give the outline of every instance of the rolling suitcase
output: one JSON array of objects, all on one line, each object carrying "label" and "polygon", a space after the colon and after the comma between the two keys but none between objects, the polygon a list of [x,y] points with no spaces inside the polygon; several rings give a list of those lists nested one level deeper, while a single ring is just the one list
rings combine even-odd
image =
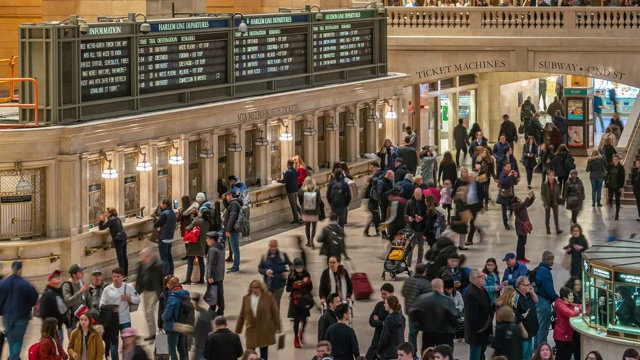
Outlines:
[{"label": "rolling suitcase", "polygon": [[368,300],[373,292],[373,289],[366,273],[355,272],[351,275],[351,279],[353,287],[353,295],[356,300]]}]

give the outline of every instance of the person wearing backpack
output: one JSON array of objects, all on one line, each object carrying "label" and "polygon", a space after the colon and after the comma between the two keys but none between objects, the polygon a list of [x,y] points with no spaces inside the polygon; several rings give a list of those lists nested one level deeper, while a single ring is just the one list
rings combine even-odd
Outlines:
[{"label": "person wearing backpack", "polygon": [[346,222],[348,207],[351,201],[351,195],[349,187],[345,180],[345,176],[342,169],[336,169],[333,174],[333,178],[327,187],[327,199],[331,207],[332,213],[338,214],[338,222],[343,228]]},{"label": "person wearing backpack", "polygon": [[22,271],[23,265],[22,261],[14,261],[11,266],[12,274],[0,282],[0,316],[2,316],[3,324],[10,353],[8,359],[11,360],[19,360],[24,336],[28,326],[32,309],[36,304],[38,300],[38,294],[32,284],[22,277]]},{"label": "person wearing backpack", "polygon": [[161,261],[162,261],[163,276],[174,274],[174,264],[171,249],[175,233],[177,218],[172,208],[171,199],[163,199],[161,205],[162,212],[158,219],[153,226],[158,232],[157,239],[158,237],[158,249]]},{"label": "person wearing backpack", "polygon": [[62,287],[63,298],[66,306],[70,309],[69,310],[66,315],[65,324],[67,328],[67,335],[70,336],[72,330],[76,329],[79,319],[73,314],[82,306],[91,306],[88,291],[91,284],[83,283],[84,269],[77,264],[73,264],[68,271],[71,276],[69,280],[63,282]]},{"label": "person wearing backpack", "polygon": [[302,220],[305,224],[305,233],[307,241],[306,246],[315,249],[314,242],[316,231],[317,223],[320,219],[321,210],[324,205],[322,201],[320,192],[314,179],[310,176],[305,178],[301,187],[298,193],[298,200],[302,206],[301,210],[302,214]]},{"label": "person wearing backpack", "polygon": [[383,177],[385,173],[380,167],[378,162],[371,163],[373,174],[369,181],[365,197],[368,197],[367,208],[371,215],[371,221],[368,221],[363,232],[364,237],[369,237],[369,228],[373,225],[377,237],[379,234],[379,226],[381,221],[380,218],[379,203],[380,195],[378,191],[378,183]]},{"label": "person wearing backpack", "polygon": [[242,204],[235,196],[236,192],[233,190],[228,190],[222,197],[227,212],[225,224],[224,223],[225,238],[229,240],[230,247],[233,253],[233,264],[231,268],[227,269],[227,273],[239,272],[240,258],[239,237],[239,233],[242,227],[242,220],[244,217],[242,213]]},{"label": "person wearing backpack", "polygon": [[561,144],[558,148],[554,158],[554,164],[553,168],[555,172],[562,191],[569,176],[571,170],[575,169],[575,161],[573,157],[570,153],[568,148],[565,144]]},{"label": "person wearing backpack", "polygon": [[536,310],[539,326],[535,340],[534,349],[543,342],[546,342],[551,324],[552,305],[558,297],[555,288],[551,271],[554,261],[554,256],[551,251],[545,250],[542,256],[541,261],[538,266],[529,273],[529,281],[533,286],[539,301],[536,304]]},{"label": "person wearing backpack", "polygon": [[166,333],[171,360],[178,360],[178,355],[181,360],[188,360],[187,341],[186,335],[178,331],[180,326],[176,327],[176,324],[194,326],[195,322],[195,310],[188,291],[183,289],[178,278],[174,276],[168,281],[167,287],[171,290],[161,317],[163,321],[163,329]]},{"label": "person wearing backpack", "polygon": [[283,177],[277,179],[277,183],[278,182],[285,185],[285,188],[292,213],[293,219],[289,224],[296,224],[300,223],[299,215],[300,211],[300,207],[298,205],[296,197],[298,192],[298,174],[294,167],[294,160],[287,160],[287,170],[283,173]]},{"label": "person wearing backpack", "polygon": [[[509,114],[503,114],[503,122],[500,126],[499,134],[504,134],[506,141],[512,148],[518,139],[518,132],[515,125],[509,118]],[[528,115],[529,118],[532,115]],[[486,144],[486,139],[485,142]]]},{"label": "person wearing backpack", "polygon": [[99,226],[100,231],[108,228],[115,248],[119,267],[123,269],[125,273],[125,279],[128,275],[127,239],[127,235],[121,221],[118,216],[116,209],[107,207],[106,210],[108,217],[105,221],[103,212],[98,214]]},{"label": "person wearing backpack", "polygon": [[41,330],[41,337],[38,343],[32,345],[29,349],[29,360],[35,359],[40,360],[67,360],[69,357],[65,352],[62,344],[63,340],[59,335],[61,329],[59,329],[59,321],[55,318],[50,317],[44,319]]},{"label": "person wearing backpack", "polygon": [[332,255],[341,258],[344,254],[344,258],[349,259],[346,253],[345,234],[343,227],[340,226],[338,222],[338,215],[333,212],[330,216],[330,222],[322,231],[317,240],[317,242],[321,244],[320,255],[327,256],[327,261]]},{"label": "person wearing backpack", "polygon": [[262,256],[258,268],[258,272],[263,276],[265,285],[267,283],[268,290],[273,294],[279,309],[280,307],[280,301],[285,289],[287,279],[290,271],[289,267],[293,264],[286,253],[278,248],[278,241],[274,239],[271,239],[268,244],[269,248],[266,254]]},{"label": "person wearing backpack", "polygon": [[228,178],[229,184],[229,188],[236,190],[236,196],[241,200],[242,204],[242,211],[247,221],[245,227],[242,231],[243,236],[248,242],[250,239],[250,210],[252,206],[252,202],[250,196],[247,185],[234,175],[230,175]]}]

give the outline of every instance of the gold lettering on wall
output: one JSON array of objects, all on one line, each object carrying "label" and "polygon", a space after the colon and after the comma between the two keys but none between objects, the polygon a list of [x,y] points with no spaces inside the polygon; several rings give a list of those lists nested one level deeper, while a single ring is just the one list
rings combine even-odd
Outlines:
[{"label": "gold lettering on wall", "polygon": [[418,71],[416,73],[420,79],[425,78],[436,77],[442,75],[447,75],[453,73],[472,71],[486,69],[498,69],[507,67],[507,60],[489,60],[487,61],[476,61],[440,66]]},{"label": "gold lettering on wall", "polygon": [[258,110],[250,112],[238,114],[238,121],[243,122],[256,120],[263,119],[290,114],[297,112],[299,108],[298,105],[287,105],[289,106],[284,106],[266,109],[262,110]]}]

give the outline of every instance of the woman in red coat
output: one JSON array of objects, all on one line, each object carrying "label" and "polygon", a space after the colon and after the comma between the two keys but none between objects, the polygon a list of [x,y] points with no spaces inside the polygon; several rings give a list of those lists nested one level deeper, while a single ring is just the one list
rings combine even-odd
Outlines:
[{"label": "woman in red coat", "polygon": [[302,187],[304,181],[307,176],[307,173],[306,166],[303,160],[299,155],[295,155],[292,160],[294,161],[294,169],[297,171],[298,177],[297,183],[299,188]]},{"label": "woman in red coat", "polygon": [[67,360],[68,357],[63,348],[58,333],[58,320],[52,317],[44,319],[41,329],[41,338],[39,342],[39,353],[38,360]]},{"label": "woman in red coat", "polygon": [[557,321],[553,333],[553,337],[556,343],[557,352],[556,355],[556,360],[570,360],[573,353],[575,359],[581,359],[580,352],[580,344],[574,336],[574,331],[570,324],[570,319],[579,315],[582,311],[582,306],[578,304],[574,304],[574,292],[566,287],[560,288],[559,296],[554,303],[557,315]]}]

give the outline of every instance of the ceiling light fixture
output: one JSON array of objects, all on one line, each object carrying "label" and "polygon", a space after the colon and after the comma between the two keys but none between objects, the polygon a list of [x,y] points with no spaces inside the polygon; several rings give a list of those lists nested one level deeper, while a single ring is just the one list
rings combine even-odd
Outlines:
[{"label": "ceiling light fixture", "polygon": [[100,156],[104,158],[108,163],[108,167],[102,173],[102,178],[109,179],[113,179],[118,177],[118,172],[113,168],[112,167],[112,162],[109,158],[108,160],[106,153],[104,151],[100,151]]}]

